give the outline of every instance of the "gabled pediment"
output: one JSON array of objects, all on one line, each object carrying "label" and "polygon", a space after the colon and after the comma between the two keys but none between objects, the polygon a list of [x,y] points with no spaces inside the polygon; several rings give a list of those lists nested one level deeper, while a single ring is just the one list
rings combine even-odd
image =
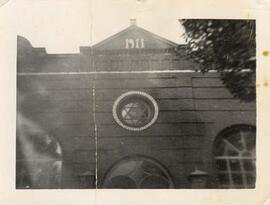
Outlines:
[{"label": "gabled pediment", "polygon": [[150,32],[136,25],[131,25],[131,26],[124,30],[108,38],[93,46],[94,49],[103,50],[108,50],[129,49],[165,49],[174,48],[178,46],[179,45],[175,43],[157,35]]}]

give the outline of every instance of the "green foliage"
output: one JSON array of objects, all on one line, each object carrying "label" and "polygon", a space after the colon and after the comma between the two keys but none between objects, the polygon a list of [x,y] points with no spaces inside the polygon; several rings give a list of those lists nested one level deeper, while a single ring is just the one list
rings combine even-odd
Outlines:
[{"label": "green foliage", "polygon": [[200,69],[201,72],[207,72],[211,70],[217,70],[220,74],[222,80],[225,85],[235,97],[245,101],[250,101],[254,100],[256,96],[255,85],[256,63],[256,51],[255,28],[255,20],[225,20],[191,19],[179,20],[185,29],[185,33],[184,36],[187,42],[188,54],[189,57],[202,65]]}]

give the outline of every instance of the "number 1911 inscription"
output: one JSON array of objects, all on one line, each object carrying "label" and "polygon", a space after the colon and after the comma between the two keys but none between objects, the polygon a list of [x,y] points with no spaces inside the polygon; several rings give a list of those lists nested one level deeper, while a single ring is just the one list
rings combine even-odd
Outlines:
[{"label": "number 1911 inscription", "polygon": [[144,48],[144,39],[126,39],[126,49],[133,48]]}]

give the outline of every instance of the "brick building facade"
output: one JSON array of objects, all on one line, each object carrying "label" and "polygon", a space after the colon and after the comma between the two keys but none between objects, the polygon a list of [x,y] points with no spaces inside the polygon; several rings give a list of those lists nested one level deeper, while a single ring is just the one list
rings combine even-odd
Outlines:
[{"label": "brick building facade", "polygon": [[185,45],[178,45],[143,29],[134,24],[119,33],[91,47],[81,47],[78,54],[47,54],[45,48],[34,48],[27,39],[18,35],[17,82],[17,153],[16,180],[17,188],[95,188],[95,182],[98,188],[192,188],[193,178],[207,176],[208,180],[204,188],[247,188],[254,187],[255,179],[255,142],[256,104],[252,102],[246,103],[234,98],[221,81],[217,72],[204,74],[195,71],[200,67],[187,58]]}]

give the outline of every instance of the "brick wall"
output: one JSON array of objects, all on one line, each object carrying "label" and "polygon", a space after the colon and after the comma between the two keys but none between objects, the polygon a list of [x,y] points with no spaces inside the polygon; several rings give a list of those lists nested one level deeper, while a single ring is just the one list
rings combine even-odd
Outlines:
[{"label": "brick wall", "polygon": [[[39,124],[45,132],[51,133],[59,142],[63,151],[63,173],[62,188],[80,188],[79,175],[86,171],[91,171],[95,174],[96,164],[95,153],[97,145],[98,156],[97,160],[98,180],[98,186],[101,187],[106,174],[113,165],[123,157],[140,154],[155,159],[165,166],[169,171],[177,188],[186,188],[190,186],[186,176],[197,167],[214,175],[212,149],[214,138],[224,129],[235,124],[248,124],[255,125],[256,115],[256,103],[244,103],[232,98],[232,96],[221,82],[218,73],[203,74],[194,72],[113,74],[104,72],[114,71],[153,70],[193,70],[199,67],[181,55],[177,54],[174,50],[144,51],[144,53],[137,52],[109,51],[95,51],[88,48],[81,48],[81,53],[72,55],[48,55],[41,50],[29,47],[25,48],[29,55],[23,57],[21,49],[18,54],[18,68],[17,85],[18,89],[17,102],[17,111]],[[139,132],[129,131],[119,126],[113,118],[112,107],[115,100],[122,94],[131,90],[142,91],[151,95],[157,102],[159,109],[159,115],[156,123],[147,129]],[[92,71],[101,71],[104,73],[93,73]],[[33,54],[39,56],[33,58]],[[97,132],[95,132],[95,120]]]}]

